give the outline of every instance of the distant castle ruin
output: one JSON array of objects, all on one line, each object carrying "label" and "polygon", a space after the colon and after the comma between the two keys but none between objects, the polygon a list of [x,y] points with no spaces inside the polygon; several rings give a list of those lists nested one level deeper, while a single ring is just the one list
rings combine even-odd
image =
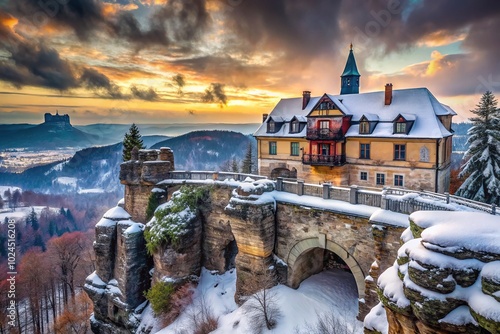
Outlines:
[{"label": "distant castle ruin", "polygon": [[44,122],[47,123],[61,123],[70,124],[70,118],[68,114],[60,115],[59,116],[58,112],[57,110],[55,115],[53,115],[50,113],[45,113],[44,116]]}]

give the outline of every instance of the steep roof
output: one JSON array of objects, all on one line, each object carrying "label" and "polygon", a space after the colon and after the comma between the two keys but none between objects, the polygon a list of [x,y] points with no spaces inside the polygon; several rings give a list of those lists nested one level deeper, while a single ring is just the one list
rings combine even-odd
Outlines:
[{"label": "steep roof", "polygon": [[352,75],[356,76],[360,76],[359,72],[358,71],[352,48],[351,48],[346,64],[345,68],[341,76],[352,76]]},{"label": "steep roof", "polygon": [[[384,105],[384,91],[357,94],[341,95],[335,95],[327,94],[344,114],[352,116],[352,122],[357,123],[363,115],[375,120],[374,114],[378,117],[378,123],[372,134],[359,134],[359,124],[352,124],[345,137],[377,137],[382,138],[393,137],[416,138],[429,138],[436,139],[450,136],[451,134],[442,124],[437,116],[457,114],[451,108],[440,103],[427,88],[413,88],[411,89],[393,90],[393,99],[390,105]],[[322,96],[312,97],[306,107],[302,110],[302,98],[281,99],[270,114],[271,117],[278,116],[285,122],[278,133],[267,133],[267,126],[264,122],[253,135],[255,136],[282,137],[306,137],[306,127],[299,133],[289,133],[290,120],[294,117],[307,116]],[[415,120],[409,134],[393,134],[393,121],[400,114],[405,116],[406,120]]]}]

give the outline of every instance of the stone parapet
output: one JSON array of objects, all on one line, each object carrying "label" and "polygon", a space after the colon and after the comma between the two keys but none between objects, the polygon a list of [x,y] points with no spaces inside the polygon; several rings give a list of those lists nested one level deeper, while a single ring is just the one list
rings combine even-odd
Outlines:
[{"label": "stone parapet", "polygon": [[174,162],[173,153],[170,148],[162,148],[159,150],[134,150],[132,153],[132,159],[121,164],[119,176],[121,183],[125,185],[125,202],[124,207],[131,215],[134,221],[146,223],[146,209],[151,191],[157,183],[168,178],[170,172],[174,170]]}]

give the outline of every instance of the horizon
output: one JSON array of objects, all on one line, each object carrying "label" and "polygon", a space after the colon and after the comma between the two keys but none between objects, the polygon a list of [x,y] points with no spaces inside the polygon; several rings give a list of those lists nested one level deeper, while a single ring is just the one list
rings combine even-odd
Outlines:
[{"label": "horizon", "polygon": [[386,83],[392,82],[395,90],[426,86],[441,103],[448,105],[459,114],[453,118],[456,123],[467,121],[483,93],[487,90],[500,94],[500,49],[495,32],[500,28],[500,3],[490,0],[483,0],[475,3],[423,0],[365,2],[316,0],[311,2],[277,0],[273,2],[240,0],[74,0],[64,3],[21,0],[0,3],[0,122],[4,124],[37,123],[44,112],[69,114],[74,125],[147,123],[152,124],[260,123],[262,114],[270,112],[280,99],[301,96],[302,91],[310,90],[314,96],[326,93],[338,95],[340,88],[340,75],[345,65],[351,42],[361,76],[360,93],[382,91]]}]

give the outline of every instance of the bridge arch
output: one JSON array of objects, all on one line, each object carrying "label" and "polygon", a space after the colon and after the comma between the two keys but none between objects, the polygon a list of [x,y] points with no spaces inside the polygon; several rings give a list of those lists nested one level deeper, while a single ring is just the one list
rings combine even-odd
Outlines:
[{"label": "bridge arch", "polygon": [[297,288],[304,279],[307,278],[306,273],[302,272],[299,267],[309,255],[315,255],[316,250],[326,250],[330,251],[338,256],[348,265],[351,272],[354,277],[357,286],[358,294],[358,298],[365,298],[365,275],[358,262],[353,256],[340,245],[326,238],[326,235],[321,234],[317,237],[315,237],[304,239],[296,243],[291,249],[286,259],[286,262],[288,266],[288,271],[287,284],[293,288]]}]

